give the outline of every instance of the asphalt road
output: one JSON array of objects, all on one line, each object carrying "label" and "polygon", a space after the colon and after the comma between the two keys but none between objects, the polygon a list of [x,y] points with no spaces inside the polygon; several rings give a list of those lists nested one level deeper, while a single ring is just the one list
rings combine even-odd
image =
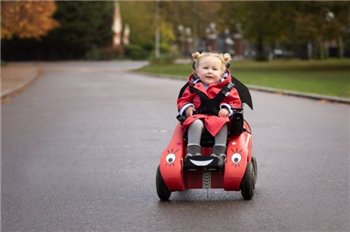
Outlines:
[{"label": "asphalt road", "polygon": [[252,91],[254,111],[246,108],[245,115],[253,130],[253,154],[257,158],[259,175],[254,197],[251,201],[244,201],[240,192],[226,192],[222,190],[191,190],[180,193],[173,193],[169,202],[159,202],[155,187],[155,176],[161,153],[168,143],[176,124],[176,98],[183,81],[157,78],[126,72],[127,69],[141,66],[143,62],[89,62],[59,62],[55,63],[42,63],[43,69],[40,77],[22,93],[1,106],[1,194],[2,232],[19,231],[31,232],[52,231],[250,231],[350,231],[349,180],[349,105],[335,104],[301,98]]}]

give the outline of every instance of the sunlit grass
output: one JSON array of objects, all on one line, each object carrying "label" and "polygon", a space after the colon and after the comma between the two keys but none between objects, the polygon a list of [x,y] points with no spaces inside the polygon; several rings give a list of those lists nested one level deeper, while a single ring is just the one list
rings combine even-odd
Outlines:
[{"label": "sunlit grass", "polygon": [[[350,98],[350,59],[330,59],[325,61],[315,60],[304,61],[300,60],[280,60],[265,62],[243,61],[232,61],[230,68],[232,75],[247,85],[253,85],[292,91],[334,96],[346,98]],[[142,68],[136,71],[173,76],[186,79],[193,70],[190,63],[186,64],[173,64],[151,65]]]}]

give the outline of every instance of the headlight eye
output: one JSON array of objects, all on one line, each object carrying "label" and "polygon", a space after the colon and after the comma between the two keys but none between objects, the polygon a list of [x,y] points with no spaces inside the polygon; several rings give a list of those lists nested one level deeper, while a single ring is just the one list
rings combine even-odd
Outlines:
[{"label": "headlight eye", "polygon": [[231,158],[232,162],[235,163],[239,163],[240,162],[242,158],[240,154],[238,153],[234,153]]},{"label": "headlight eye", "polygon": [[170,164],[174,162],[176,159],[176,158],[175,154],[171,153],[167,155],[166,158],[166,162]]}]

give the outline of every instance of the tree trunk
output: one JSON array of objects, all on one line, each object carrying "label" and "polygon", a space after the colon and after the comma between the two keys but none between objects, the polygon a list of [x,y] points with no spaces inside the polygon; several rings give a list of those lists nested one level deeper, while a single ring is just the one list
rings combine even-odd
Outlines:
[{"label": "tree trunk", "polygon": [[301,42],[299,45],[299,51],[300,59],[303,60],[309,60],[308,47],[308,43],[304,42]]},{"label": "tree trunk", "polygon": [[259,36],[258,38],[257,45],[257,54],[255,60],[258,61],[266,61],[268,60],[265,54],[264,53],[264,49],[263,36]]},{"label": "tree trunk", "polygon": [[341,36],[339,36],[338,39],[338,50],[339,54],[338,54],[340,59],[341,59],[345,58],[343,57],[344,51],[343,40]]},{"label": "tree trunk", "polygon": [[325,58],[324,54],[325,55],[324,43],[322,38],[318,38],[319,45],[320,59],[322,60],[326,59]]}]

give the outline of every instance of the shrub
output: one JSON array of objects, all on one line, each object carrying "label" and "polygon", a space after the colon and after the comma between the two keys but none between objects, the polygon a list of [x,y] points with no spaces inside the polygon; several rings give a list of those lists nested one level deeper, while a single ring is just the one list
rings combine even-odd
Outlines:
[{"label": "shrub", "polygon": [[85,54],[85,59],[90,60],[99,60],[101,57],[101,52],[99,48],[95,45],[92,45],[90,49],[91,50],[88,50]]},{"label": "shrub", "polygon": [[255,60],[256,61],[268,61],[268,57],[266,55],[262,54],[258,55],[260,54],[256,55]]},{"label": "shrub", "polygon": [[162,56],[164,57],[156,58],[152,58],[150,62],[152,64],[170,64],[174,63],[174,62],[176,58],[173,56]]},{"label": "shrub", "polygon": [[170,52],[170,48],[169,45],[165,44],[160,44],[159,51],[160,49],[160,53],[166,54]]},{"label": "shrub", "polygon": [[149,53],[141,47],[137,45],[129,45],[125,47],[125,55],[133,60],[144,60],[148,59],[149,55]]}]

